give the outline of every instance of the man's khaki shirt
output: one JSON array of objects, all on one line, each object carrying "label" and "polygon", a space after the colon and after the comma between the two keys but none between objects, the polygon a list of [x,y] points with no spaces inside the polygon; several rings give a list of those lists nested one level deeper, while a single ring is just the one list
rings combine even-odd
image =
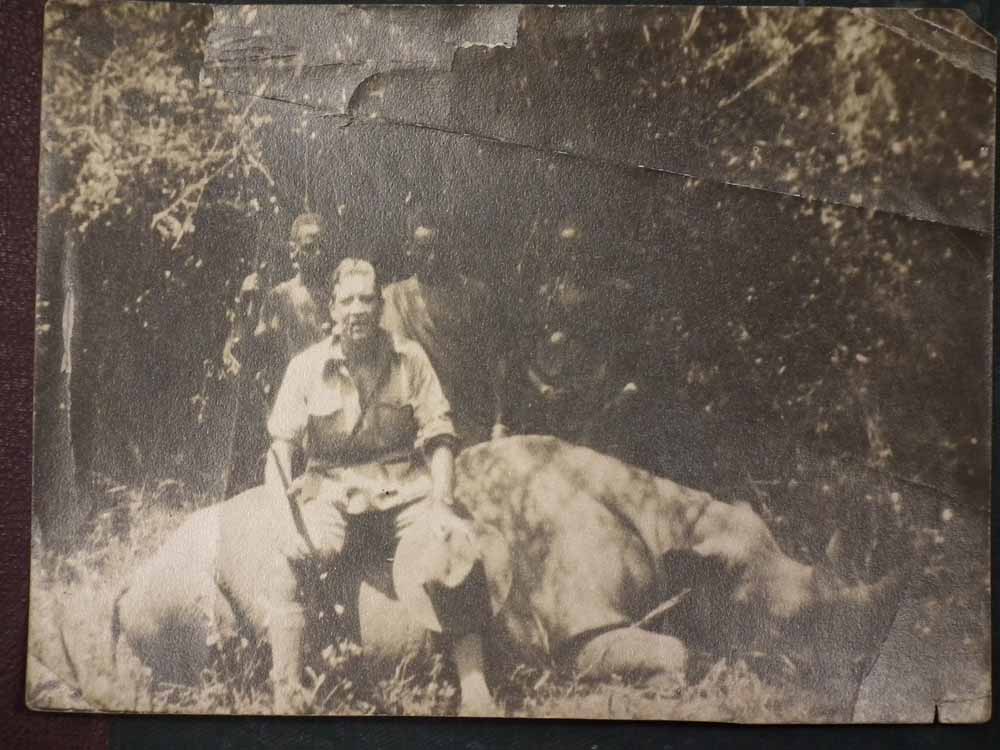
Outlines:
[{"label": "man's khaki shirt", "polygon": [[393,338],[383,332],[376,387],[369,398],[364,399],[349,371],[339,342],[331,336],[306,349],[291,360],[277,395],[267,426],[273,440],[284,440],[302,449],[307,459],[306,476],[298,483],[306,494],[333,492],[345,496],[339,503],[349,513],[393,507],[425,497],[430,490],[430,478],[422,450],[430,441],[442,438],[454,439],[455,432],[450,415],[450,406],[424,350],[415,342]]}]

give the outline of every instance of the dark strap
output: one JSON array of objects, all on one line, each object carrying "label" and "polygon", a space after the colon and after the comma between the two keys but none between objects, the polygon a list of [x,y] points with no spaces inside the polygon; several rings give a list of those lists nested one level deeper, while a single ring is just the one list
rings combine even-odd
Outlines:
[{"label": "dark strap", "polygon": [[290,490],[290,482],[283,469],[275,451],[272,446],[269,452],[272,454],[273,459],[283,485],[285,495],[295,528],[305,542],[310,555],[314,558],[318,556],[318,552],[313,543],[309,535],[306,527],[298,504],[291,495]]},{"label": "dark strap", "polygon": [[380,338],[377,365],[374,381],[371,388],[368,392],[364,392],[354,375],[351,376],[359,393],[360,415],[350,435],[354,437],[362,428],[371,408],[376,401],[376,396],[385,385],[390,373],[392,364],[391,359],[392,353],[390,349],[392,345],[386,332],[382,331],[378,334]]}]

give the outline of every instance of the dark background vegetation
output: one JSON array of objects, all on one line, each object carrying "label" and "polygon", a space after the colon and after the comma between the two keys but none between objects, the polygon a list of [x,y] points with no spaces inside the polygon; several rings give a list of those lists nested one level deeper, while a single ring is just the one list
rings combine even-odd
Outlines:
[{"label": "dark background vegetation", "polygon": [[[658,206],[665,177],[642,170],[617,170],[611,187],[603,165],[568,166],[547,154],[537,174],[526,174],[517,187],[534,186],[538,195],[511,195],[547,217],[550,225],[529,235],[531,223],[513,219],[487,238],[474,233],[486,210],[482,205],[437,205],[474,225],[451,228],[497,277],[509,259],[509,247],[522,247],[538,269],[523,287],[506,290],[511,299],[528,298],[583,258],[599,273],[658,294],[632,303],[629,338],[639,342],[646,412],[677,430],[653,442],[669,447],[685,442],[686,458],[671,465],[669,449],[643,457],[648,467],[723,494],[756,486],[765,494],[751,499],[780,516],[791,507],[808,520],[828,474],[838,478],[889,474],[943,491],[953,510],[986,512],[960,498],[983,497],[988,468],[987,364],[980,359],[989,334],[989,195],[963,196],[945,186],[934,217],[966,226],[946,228],[852,208],[803,212],[802,202],[673,177],[680,200]],[[53,158],[64,162],[43,185],[41,243],[73,249],[40,259],[38,381],[40,405],[71,399],[73,424],[56,414],[38,414],[44,432],[75,435],[72,465],[35,456],[53,490],[44,501],[98,503],[102,481],[149,482],[171,477],[210,489],[229,396],[215,369],[232,292],[253,260],[227,252],[265,231],[277,247],[302,199],[302,165],[269,166],[268,177],[251,162],[273,150],[275,122],[257,122],[250,145],[242,141],[241,109],[178,84],[192,76],[183,56],[174,75],[157,84],[125,70],[121,85],[136,87],[126,109],[141,121],[152,84],[158,106],[190,106],[185,133],[203,131],[201,143],[173,142],[170,133],[147,134],[158,180],[123,180],[110,162],[53,142]],[[116,49],[125,67],[157,52],[125,32],[107,48],[83,49],[74,64],[83,92],[94,95],[95,74]],[[372,187],[393,209],[375,225],[364,215],[339,228],[346,237],[405,237],[408,226],[402,195],[390,196],[383,185]],[[70,379],[61,374],[62,344],[54,336],[62,316],[63,278],[78,278],[77,345]],[[164,213],[179,173],[194,182],[222,166],[246,170],[234,183],[210,179],[193,213]],[[947,143],[915,144],[930,160],[935,185],[947,183],[947,165],[992,133],[964,134]],[[162,69],[176,51],[198,42],[201,10],[191,9],[188,25],[163,22]],[[911,91],[899,122],[924,124],[941,99]],[[862,142],[850,144],[861,165],[911,186],[913,175],[896,175]],[[590,184],[566,205],[544,206],[545,195],[559,194],[545,179]],[[862,195],[861,203],[897,210],[914,195],[901,187],[896,195]],[[312,186],[316,207],[336,211],[336,179]],[[566,222],[581,229],[565,260],[551,260]],[[409,141],[393,155],[440,163]],[[127,150],[134,128],[123,137],[107,126],[94,129]],[[327,156],[343,152],[333,128],[324,136]],[[625,268],[601,252],[630,249]],[[815,166],[817,185],[836,167],[822,161]],[[428,181],[424,162],[401,170]],[[63,259],[74,254],[85,260],[67,274]],[[963,100],[977,99],[961,87],[941,84]],[[467,173],[470,182],[507,157]],[[475,201],[476,190],[455,188],[453,195]],[[70,106],[87,106],[71,92],[63,97]],[[789,301],[802,304],[803,314],[789,316]],[[271,220],[272,195],[283,212]],[[13,185],[35,203],[23,180]],[[993,154],[973,168],[989,171]],[[608,195],[617,195],[624,205],[608,207]],[[78,731],[93,720],[66,721]],[[802,92],[822,102],[829,92]],[[29,265],[29,250],[11,257]],[[33,109],[23,119],[30,138]],[[769,263],[778,248],[785,265]],[[885,122],[869,126],[885,138]],[[22,325],[10,341],[27,339]],[[735,115],[730,128],[749,127]],[[282,160],[305,151],[289,147]],[[473,50],[468,56],[504,54]],[[850,199],[851,183],[839,188]]]},{"label": "dark background vegetation", "polygon": [[[599,357],[613,340],[619,369],[639,386],[626,457],[658,473],[723,494],[770,487],[780,503],[803,510],[816,486],[788,495],[793,474],[884,472],[939,491],[968,507],[984,497],[987,479],[992,135],[991,83],[951,64],[899,66],[917,53],[911,41],[853,13],[625,10],[588,13],[536,9],[523,14],[515,47],[458,49],[450,70],[394,63],[406,48],[368,39],[356,17],[311,32],[286,12],[229,10],[208,38],[209,8],[85,7],[69,1],[51,8],[45,92],[38,311],[38,519],[67,519],[66,506],[99,507],[105,483],[152,484],[168,478],[207,492],[218,488],[228,457],[237,390],[221,376],[220,357],[239,282],[263,262],[279,280],[290,220],[306,207],[322,212],[333,224],[330,256],[364,255],[401,274],[411,229],[429,216],[453,254],[500,293],[511,325],[527,349],[553,306],[572,309],[563,326]],[[264,45],[302,44],[306,69],[341,55],[390,60],[352,93],[346,106],[320,99],[339,74],[289,87],[279,63],[226,41],[234,35],[263,32]],[[403,35],[425,31],[418,16],[396,18]],[[198,86],[201,58],[207,54],[215,86]],[[222,89],[249,90],[263,80],[264,97],[226,96]],[[555,420],[552,430],[572,440],[578,436]]]}]

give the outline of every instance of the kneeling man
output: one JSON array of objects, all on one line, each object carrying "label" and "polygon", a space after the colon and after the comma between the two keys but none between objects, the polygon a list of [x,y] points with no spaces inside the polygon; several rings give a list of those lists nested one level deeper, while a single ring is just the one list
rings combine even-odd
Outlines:
[{"label": "kneeling man", "polygon": [[[458,517],[453,506],[455,433],[448,404],[432,366],[419,344],[390,337],[379,325],[382,300],[374,267],[366,261],[346,258],[333,273],[330,311],[334,335],[308,348],[290,362],[267,423],[272,442],[264,480],[273,493],[291,494],[290,512],[299,531],[289,557],[316,560],[328,566],[342,553],[346,538],[362,527],[351,521],[361,515],[385,514],[392,524],[365,524],[363,529],[394,528],[396,544],[419,527],[422,539],[439,540],[441,549],[426,549],[427,559],[441,559],[456,534],[474,540],[469,523]],[[463,714],[492,714],[495,710],[484,679],[481,631],[490,612],[480,563],[453,564],[444,560],[447,595],[440,610],[455,609],[457,593],[461,612],[438,611],[441,629],[448,633],[460,679]],[[304,610],[298,606],[272,613],[271,639],[274,652],[276,708],[296,693],[301,675]],[[301,451],[306,459],[306,471],[288,487],[295,452]],[[273,601],[295,601],[294,592],[274,591]],[[275,587],[299,585],[282,575],[275,575]],[[456,568],[469,576],[465,581],[454,581]]]}]

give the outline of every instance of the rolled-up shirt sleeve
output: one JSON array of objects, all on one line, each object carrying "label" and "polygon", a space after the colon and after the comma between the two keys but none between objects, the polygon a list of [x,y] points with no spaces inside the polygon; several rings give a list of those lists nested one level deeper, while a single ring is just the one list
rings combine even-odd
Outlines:
[{"label": "rolled-up shirt sleeve", "polygon": [[422,348],[414,344],[407,351],[410,368],[411,403],[418,428],[414,446],[419,450],[423,450],[428,443],[445,437],[452,441],[456,440],[456,433],[451,417],[451,408],[434,369]]},{"label": "rolled-up shirt sleeve", "polygon": [[292,359],[287,368],[273,405],[267,424],[268,431],[272,440],[284,440],[303,448],[308,419],[307,392],[307,373],[303,367],[303,361],[299,356]]}]

